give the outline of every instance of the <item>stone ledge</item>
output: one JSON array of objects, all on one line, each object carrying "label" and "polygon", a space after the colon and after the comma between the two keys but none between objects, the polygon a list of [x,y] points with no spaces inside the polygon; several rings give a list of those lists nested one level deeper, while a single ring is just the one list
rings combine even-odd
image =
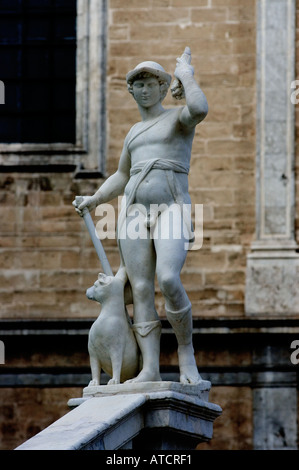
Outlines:
[{"label": "stone ledge", "polygon": [[145,397],[141,394],[122,396],[120,400],[113,397],[91,398],[84,402],[42,431],[21,445],[17,447],[17,450],[77,450],[94,449],[101,450],[118,448],[134,438],[139,433],[143,426],[142,417],[140,413],[140,408],[145,402]]},{"label": "stone ledge", "polygon": [[[83,397],[70,399],[68,403],[72,410],[47,428],[17,448],[19,450],[105,450],[128,449],[190,450],[195,448],[199,443],[210,440],[213,433],[213,422],[222,412],[221,407],[206,400],[211,385],[209,381],[203,381],[197,385],[186,385],[175,382],[151,382],[136,384],[124,384],[108,386],[86,387],[83,392]],[[130,391],[124,393],[125,389]],[[91,393],[100,395],[95,396]]]},{"label": "stone ledge", "polygon": [[[286,318],[280,317],[268,313],[253,317],[244,316],[236,317],[225,317],[193,318],[193,336],[203,335],[251,334],[284,334],[286,333],[295,334],[299,333],[299,319],[298,315],[290,316]],[[80,319],[74,320],[68,319],[23,320],[17,319],[8,319],[2,318],[0,328],[0,336],[5,338],[14,337],[19,342],[21,337],[26,338],[30,337],[31,342],[36,337],[42,336],[46,338],[51,336],[60,337],[83,337],[88,335],[91,326],[95,319]],[[175,335],[167,320],[162,318],[162,337],[165,335]]]}]

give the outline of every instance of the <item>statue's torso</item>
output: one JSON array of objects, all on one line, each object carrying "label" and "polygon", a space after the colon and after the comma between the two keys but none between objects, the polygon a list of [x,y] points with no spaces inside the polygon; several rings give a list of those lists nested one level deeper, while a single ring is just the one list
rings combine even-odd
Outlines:
[{"label": "statue's torso", "polygon": [[[188,168],[190,163],[192,143],[194,135],[194,130],[187,132],[183,129],[179,121],[179,113],[181,108],[175,108],[165,111],[158,119],[155,123],[148,121],[137,123],[131,130],[128,141],[128,148],[131,158],[131,167],[139,163],[158,158],[162,159],[175,161],[183,164]],[[139,186],[136,193],[135,203],[140,203],[147,207],[151,204],[165,204],[169,205],[175,201],[164,170],[158,169],[152,169]],[[184,173],[176,173],[176,178],[180,186],[181,191],[184,195],[184,199],[186,203],[190,202],[188,191],[188,175]],[[125,189],[125,195],[129,195],[134,185],[136,179],[139,175],[132,175]]]}]

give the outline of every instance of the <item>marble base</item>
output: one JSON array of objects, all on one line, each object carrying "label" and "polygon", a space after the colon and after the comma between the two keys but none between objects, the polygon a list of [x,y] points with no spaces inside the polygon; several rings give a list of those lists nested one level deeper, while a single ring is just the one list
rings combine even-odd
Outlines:
[{"label": "marble base", "polygon": [[209,381],[203,381],[197,385],[185,385],[175,382],[149,382],[137,384],[124,384],[108,386],[86,387],[83,391],[83,397],[70,399],[68,403],[71,411],[47,428],[17,448],[19,450],[115,450],[119,449],[172,450],[192,450],[200,443],[210,440],[213,434],[213,422],[222,412],[221,407],[208,401],[208,395],[211,385]]},{"label": "marble base", "polygon": [[91,397],[100,397],[127,394],[145,393],[145,394],[157,392],[170,391],[181,393],[188,396],[196,396],[201,399],[208,401],[208,397],[211,386],[211,382],[203,380],[198,384],[194,385],[188,384],[183,384],[179,382],[166,381],[154,382],[128,383],[113,385],[87,386],[83,390],[83,398],[70,399],[68,403],[69,407],[77,406],[82,402]]}]

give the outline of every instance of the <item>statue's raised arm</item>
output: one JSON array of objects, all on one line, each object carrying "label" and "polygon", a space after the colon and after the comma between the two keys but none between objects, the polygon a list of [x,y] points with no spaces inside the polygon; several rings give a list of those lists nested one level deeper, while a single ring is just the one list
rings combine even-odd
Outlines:
[{"label": "statue's raised arm", "polygon": [[[206,97],[194,77],[194,69],[191,63],[191,52],[187,46],[183,55],[179,58],[177,58],[176,68],[174,74],[180,85],[172,86],[173,95],[180,100],[183,96],[186,100],[186,105],[183,109],[180,118],[181,123],[187,127],[194,127],[206,117],[208,113],[208,105]],[[181,87],[180,95],[177,90]]]}]

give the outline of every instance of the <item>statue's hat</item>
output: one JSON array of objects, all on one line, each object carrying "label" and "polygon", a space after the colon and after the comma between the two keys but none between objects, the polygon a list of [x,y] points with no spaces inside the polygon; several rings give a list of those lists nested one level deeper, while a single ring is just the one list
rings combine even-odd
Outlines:
[{"label": "statue's hat", "polygon": [[164,80],[170,85],[172,79],[171,75],[167,73],[161,65],[155,62],[151,61],[146,61],[139,64],[131,71],[126,75],[126,80],[128,84],[131,84],[136,76],[143,72],[146,72],[151,74],[160,79]]}]

